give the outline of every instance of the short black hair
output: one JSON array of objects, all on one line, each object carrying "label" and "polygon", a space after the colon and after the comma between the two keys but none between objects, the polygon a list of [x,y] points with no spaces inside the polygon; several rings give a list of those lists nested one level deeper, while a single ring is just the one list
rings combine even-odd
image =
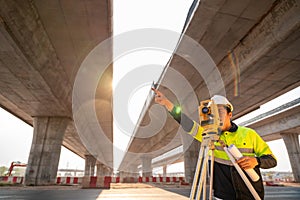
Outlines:
[{"label": "short black hair", "polygon": [[231,113],[232,112],[230,108],[229,107],[224,105],[225,110],[226,108],[227,113]]}]

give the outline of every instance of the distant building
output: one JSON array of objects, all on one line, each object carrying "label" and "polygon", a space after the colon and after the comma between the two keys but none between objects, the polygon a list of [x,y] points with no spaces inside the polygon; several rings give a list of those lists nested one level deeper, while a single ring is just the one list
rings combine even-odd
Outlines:
[{"label": "distant building", "polygon": [[272,181],[289,182],[293,182],[294,180],[293,173],[291,172],[281,172],[271,171],[268,171],[260,173],[262,174],[263,181]]}]

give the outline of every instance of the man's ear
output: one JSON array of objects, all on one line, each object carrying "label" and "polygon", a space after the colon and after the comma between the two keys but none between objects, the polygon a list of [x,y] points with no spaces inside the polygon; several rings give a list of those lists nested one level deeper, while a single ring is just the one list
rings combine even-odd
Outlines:
[{"label": "man's ear", "polygon": [[228,113],[228,115],[231,120],[232,116],[232,112]]}]

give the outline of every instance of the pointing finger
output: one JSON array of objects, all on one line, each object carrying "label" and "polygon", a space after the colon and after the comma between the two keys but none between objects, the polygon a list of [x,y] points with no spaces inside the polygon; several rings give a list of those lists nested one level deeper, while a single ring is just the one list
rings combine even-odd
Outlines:
[{"label": "pointing finger", "polygon": [[156,94],[158,91],[158,90],[152,87],[151,90],[153,90]]},{"label": "pointing finger", "polygon": [[156,89],[155,88],[151,88],[157,96],[162,96],[162,93]]}]

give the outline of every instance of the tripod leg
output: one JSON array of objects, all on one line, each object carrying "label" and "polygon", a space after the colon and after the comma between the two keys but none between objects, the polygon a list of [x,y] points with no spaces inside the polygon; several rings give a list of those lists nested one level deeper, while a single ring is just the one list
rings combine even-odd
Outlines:
[{"label": "tripod leg", "polygon": [[214,164],[214,150],[212,150],[211,156],[210,171],[210,184],[209,188],[210,186],[209,191],[209,200],[212,200],[213,184],[213,180]]},{"label": "tripod leg", "polygon": [[199,176],[199,174],[202,162],[204,151],[204,147],[202,144],[201,146],[198,158],[196,169],[194,176],[193,183],[190,195],[190,200],[193,200],[195,195],[196,187],[197,189],[197,184]]},{"label": "tripod leg", "polygon": [[[201,170],[200,179],[198,186],[197,193],[197,198],[195,199],[199,200],[200,198],[203,187],[207,188],[206,187],[206,185],[204,185],[205,180],[206,178],[207,166],[209,155],[209,149],[207,146],[205,149],[205,153],[202,166]],[[206,198],[204,195],[203,198]],[[204,193],[206,193],[205,190]]]},{"label": "tripod leg", "polygon": [[205,166],[203,170],[204,170],[204,174],[203,178],[204,176],[203,181],[203,190],[202,199],[206,199],[206,182],[208,173],[207,172],[208,166],[207,168],[208,162],[208,160],[205,164]]}]

